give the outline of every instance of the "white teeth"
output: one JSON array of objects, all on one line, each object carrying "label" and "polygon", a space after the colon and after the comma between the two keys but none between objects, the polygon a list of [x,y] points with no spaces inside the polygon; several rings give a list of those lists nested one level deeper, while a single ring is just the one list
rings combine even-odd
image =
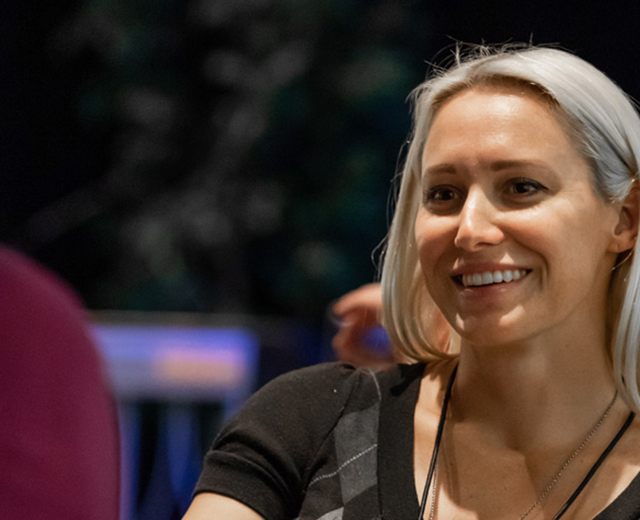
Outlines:
[{"label": "white teeth", "polygon": [[527,270],[519,270],[509,270],[490,272],[477,273],[460,276],[462,283],[465,287],[472,286],[478,286],[509,282],[518,280],[527,275]]}]

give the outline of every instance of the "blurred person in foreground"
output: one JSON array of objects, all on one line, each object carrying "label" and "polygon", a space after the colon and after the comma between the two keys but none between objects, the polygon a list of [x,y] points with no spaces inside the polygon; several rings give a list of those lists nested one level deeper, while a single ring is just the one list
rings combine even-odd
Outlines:
[{"label": "blurred person in foreground", "polygon": [[[217,437],[206,459],[186,520],[225,519],[306,519],[465,520],[558,519],[637,520],[640,516],[640,403],[638,373],[640,338],[640,264],[635,254],[640,208],[638,165],[640,154],[640,118],[626,95],[600,71],[572,54],[552,48],[509,46],[457,51],[452,67],[439,69],[414,92],[414,125],[394,217],[387,242],[381,279],[383,322],[395,354],[406,363],[378,371],[337,364],[316,366],[286,375],[264,387]],[[446,340],[439,325],[444,316],[449,326]]]},{"label": "blurred person in foreground", "polygon": [[115,403],[105,378],[101,360],[86,324],[86,314],[77,298],[67,286],[51,273],[23,255],[0,247],[0,477],[0,518],[6,520],[117,520],[119,516],[119,442]]}]

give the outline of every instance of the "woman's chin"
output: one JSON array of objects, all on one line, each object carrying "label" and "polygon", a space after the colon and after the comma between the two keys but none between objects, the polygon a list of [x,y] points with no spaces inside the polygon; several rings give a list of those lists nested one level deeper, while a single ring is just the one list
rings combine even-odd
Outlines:
[{"label": "woman's chin", "polygon": [[488,348],[498,348],[503,345],[512,345],[526,340],[530,335],[530,330],[519,320],[514,316],[498,315],[500,316],[483,315],[482,317],[472,316],[466,317],[456,316],[453,327],[459,335],[463,343],[467,343]]}]

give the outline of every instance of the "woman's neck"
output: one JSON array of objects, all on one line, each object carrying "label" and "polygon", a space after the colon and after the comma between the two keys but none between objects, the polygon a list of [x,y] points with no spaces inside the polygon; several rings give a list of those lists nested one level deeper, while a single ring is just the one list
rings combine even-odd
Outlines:
[{"label": "woman's neck", "polygon": [[611,400],[615,389],[603,341],[594,341],[593,336],[579,343],[558,339],[542,338],[522,344],[486,348],[463,342],[451,406],[452,419],[456,422],[475,425],[488,441],[502,444],[506,447],[519,450],[535,450],[543,443],[553,443],[556,439],[579,438]]}]

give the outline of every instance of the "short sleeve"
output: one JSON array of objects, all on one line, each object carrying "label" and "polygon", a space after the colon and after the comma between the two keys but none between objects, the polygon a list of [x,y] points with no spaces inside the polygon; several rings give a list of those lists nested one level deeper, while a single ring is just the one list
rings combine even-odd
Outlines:
[{"label": "short sleeve", "polygon": [[202,472],[194,493],[212,492],[231,497],[252,508],[268,520],[294,518],[301,507],[310,462],[343,413],[355,383],[355,369],[347,365],[335,363],[327,363],[295,371],[275,379],[254,395],[240,412],[219,434],[205,458]]}]

